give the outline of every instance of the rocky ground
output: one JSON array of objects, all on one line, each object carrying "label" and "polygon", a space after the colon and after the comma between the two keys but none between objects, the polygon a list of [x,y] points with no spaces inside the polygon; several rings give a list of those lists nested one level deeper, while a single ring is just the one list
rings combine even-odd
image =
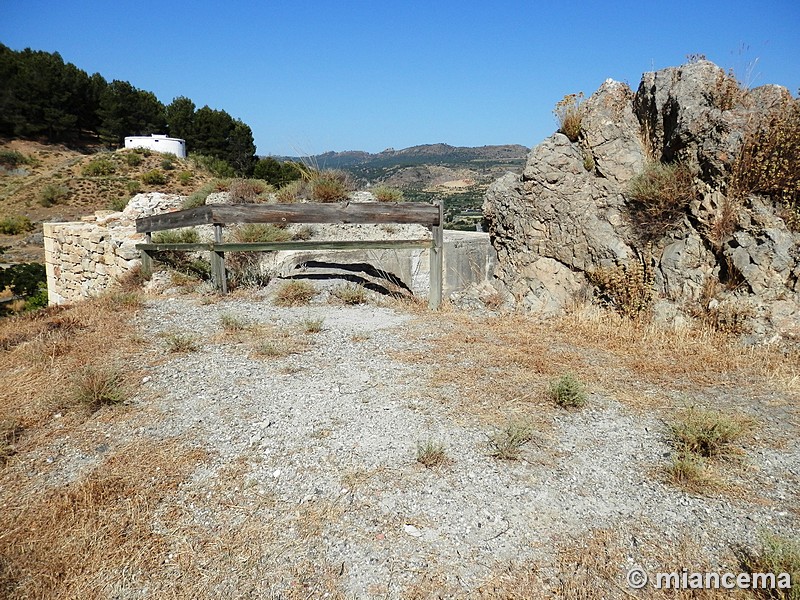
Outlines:
[{"label": "rocky ground", "polygon": [[[654,334],[649,330],[623,332],[621,322],[584,316],[541,323],[514,315],[447,308],[437,314],[405,304],[342,305],[325,289],[307,306],[284,308],[273,305],[274,284],[264,292],[220,297],[177,289],[152,294],[135,314],[136,390],[126,407],[104,407],[74,424],[75,428],[13,458],[6,470],[42,480],[37,489],[72,485],[106,471],[132,486],[114,502],[130,503],[166,476],[175,484],[160,489],[147,509],[124,514],[146,534],[121,534],[118,554],[134,552],[117,567],[95,565],[77,578],[92,597],[380,598],[443,597],[622,597],[630,594],[624,574],[636,564],[648,570],[740,570],[735,553],[741,547],[756,548],[769,532],[797,538],[799,468],[796,356],[782,358],[768,350],[737,348],[706,334]],[[694,404],[748,419],[753,425],[732,456],[713,465],[714,477],[690,492],[664,475],[672,451],[667,424]],[[589,395],[586,407],[567,411],[546,398],[547,385],[567,370],[585,382]],[[531,434],[514,461],[496,458],[491,441],[512,424],[523,424]],[[427,461],[425,450],[441,449],[439,460]]]}]

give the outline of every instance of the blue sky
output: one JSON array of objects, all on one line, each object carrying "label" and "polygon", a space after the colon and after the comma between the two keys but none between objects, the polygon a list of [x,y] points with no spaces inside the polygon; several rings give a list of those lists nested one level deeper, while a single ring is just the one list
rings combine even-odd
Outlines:
[{"label": "blue sky", "polygon": [[796,94],[800,88],[800,4],[799,0],[694,2],[590,2],[431,0],[305,2],[301,0],[212,2],[207,0],[155,2],[0,0],[0,41],[11,48],[56,51],[83,70],[100,73],[107,79],[121,79],[154,93],[165,103],[182,94],[197,104],[225,110],[252,127],[259,154],[312,154],[332,150],[378,150],[439,142],[467,146],[512,143],[534,146],[554,131],[553,105],[567,93],[582,91],[589,95],[608,77],[637,86],[643,72],[681,64],[689,53],[700,53],[754,85],[777,82]]}]

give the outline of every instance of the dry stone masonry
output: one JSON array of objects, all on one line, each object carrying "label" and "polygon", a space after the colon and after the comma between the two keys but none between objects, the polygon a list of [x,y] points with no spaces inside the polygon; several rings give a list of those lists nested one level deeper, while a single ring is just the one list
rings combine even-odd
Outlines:
[{"label": "dry stone masonry", "polygon": [[79,222],[45,223],[43,227],[49,304],[59,304],[76,301],[100,294],[125,273],[140,263],[138,250],[134,246],[144,241],[144,236],[136,233],[135,222],[137,218],[180,208],[182,196],[157,193],[135,195],[122,212],[99,211]]}]

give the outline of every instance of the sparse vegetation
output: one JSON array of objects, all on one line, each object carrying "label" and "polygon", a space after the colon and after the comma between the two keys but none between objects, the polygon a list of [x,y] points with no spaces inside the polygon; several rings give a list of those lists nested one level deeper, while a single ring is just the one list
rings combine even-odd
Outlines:
[{"label": "sparse vegetation", "polygon": [[548,389],[548,395],[551,400],[563,408],[581,408],[587,403],[587,396],[585,388],[583,384],[575,378],[574,374],[568,373],[563,375],[557,380],[551,383]]},{"label": "sparse vegetation", "polygon": [[371,189],[371,192],[378,202],[400,202],[404,200],[403,191],[397,188],[383,185],[379,185]]},{"label": "sparse vegetation", "polygon": [[333,296],[346,305],[358,305],[367,303],[368,299],[366,290],[362,285],[349,283],[336,287],[333,291]]},{"label": "sparse vegetation", "polygon": [[174,244],[181,243],[200,243],[200,237],[198,231],[193,228],[181,228],[154,232],[152,238],[154,243]]},{"label": "sparse vegetation", "polygon": [[220,324],[225,331],[230,332],[239,332],[249,328],[250,324],[247,320],[239,316],[229,313],[225,313],[220,316]]},{"label": "sparse vegetation", "polygon": [[645,260],[637,260],[627,264],[606,268],[599,268],[590,274],[590,281],[596,287],[599,300],[626,318],[634,319],[648,315],[655,300],[654,277],[653,270]]},{"label": "sparse vegetation", "polygon": [[268,194],[272,192],[273,188],[264,181],[253,179],[234,179],[229,186],[230,202],[235,204],[240,203],[250,203],[265,202],[268,198]]},{"label": "sparse vegetation", "polygon": [[730,181],[730,195],[735,199],[740,199],[749,194],[761,194],[769,197],[776,205],[784,207],[787,224],[795,231],[800,231],[800,171],[797,167],[800,162],[800,99],[787,98],[784,106],[777,108],[754,123],[747,132],[740,152],[733,163]]},{"label": "sparse vegetation", "polygon": [[288,241],[294,238],[292,233],[286,229],[269,223],[245,223],[232,228],[232,236],[234,241],[238,243],[263,243]]},{"label": "sparse vegetation", "polygon": [[764,534],[761,540],[761,549],[757,553],[746,550],[739,552],[743,567],[751,574],[762,573],[771,573],[777,575],[783,573],[789,573],[792,584],[791,589],[760,589],[755,593],[762,598],[776,598],[780,600],[800,600],[800,548],[800,544],[798,540],[772,534]]},{"label": "sparse vegetation", "polygon": [[62,203],[67,199],[69,192],[67,188],[62,184],[52,183],[44,186],[39,193],[39,202],[42,206],[47,207]]},{"label": "sparse vegetation", "polygon": [[0,165],[8,169],[14,169],[22,164],[26,164],[30,161],[26,156],[19,152],[14,150],[0,150]]},{"label": "sparse vegetation", "polygon": [[273,301],[275,305],[283,307],[293,307],[307,305],[316,293],[316,289],[311,283],[301,280],[292,280],[283,284],[276,292]]},{"label": "sparse vegetation", "polygon": [[0,234],[11,235],[16,235],[26,233],[34,229],[33,225],[28,217],[20,215],[12,215],[0,219]]},{"label": "sparse vegetation", "polygon": [[111,366],[96,367],[90,365],[80,370],[73,378],[69,399],[72,402],[95,410],[104,405],[114,405],[123,403],[128,397],[123,373],[119,368]]},{"label": "sparse vegetation", "polygon": [[111,175],[116,172],[116,166],[108,157],[102,156],[101,157],[94,159],[82,168],[82,175],[89,177],[98,177]]},{"label": "sparse vegetation", "polygon": [[582,92],[575,94],[571,94],[565,95],[563,99],[557,103],[554,112],[559,125],[559,131],[568,137],[570,141],[575,142],[579,139],[582,129],[582,123],[584,112],[582,104],[584,99],[584,94]]},{"label": "sparse vegetation", "polygon": [[0,421],[0,466],[4,465],[8,459],[16,453],[16,443],[23,430],[19,423],[11,421]]},{"label": "sparse vegetation", "polygon": [[193,352],[199,349],[199,345],[194,335],[178,332],[168,334],[165,338],[165,343],[167,348],[170,353],[182,353]]},{"label": "sparse vegetation", "polygon": [[697,196],[691,169],[681,163],[666,164],[658,162],[653,162],[647,166],[643,172],[630,181],[626,193],[629,203],[629,214],[645,239],[658,239],[670,228],[678,224],[685,214],[690,204]]},{"label": "sparse vegetation", "polygon": [[139,153],[133,152],[125,154],[125,160],[126,164],[130,167],[137,167],[142,164],[143,160],[142,156]]},{"label": "sparse vegetation", "polygon": [[734,449],[734,445],[748,429],[747,424],[740,419],[736,419],[715,411],[690,408],[682,418],[669,426],[675,449],[680,454],[689,454],[705,458],[709,458],[730,456]]},{"label": "sparse vegetation", "polygon": [[142,182],[148,185],[161,185],[165,184],[167,180],[165,175],[161,170],[156,169],[145,172],[141,176]]},{"label": "sparse vegetation", "polygon": [[501,460],[517,460],[524,445],[531,441],[533,432],[531,426],[527,424],[518,422],[511,422],[507,426],[490,437],[489,441],[490,451],[490,455]]},{"label": "sparse vegetation", "polygon": [[442,466],[450,462],[444,445],[438,442],[430,440],[417,444],[416,461],[429,469]]},{"label": "sparse vegetation", "polygon": [[301,323],[301,327],[304,332],[309,334],[313,334],[320,333],[323,329],[324,318],[320,317],[321,318],[310,318],[304,319]]}]

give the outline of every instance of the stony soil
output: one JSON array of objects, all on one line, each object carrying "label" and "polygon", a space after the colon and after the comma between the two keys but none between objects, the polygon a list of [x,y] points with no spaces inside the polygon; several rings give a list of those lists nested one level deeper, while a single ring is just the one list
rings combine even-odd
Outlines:
[{"label": "stony soil", "polygon": [[[758,432],[729,470],[727,487],[713,493],[689,493],[665,482],[661,473],[670,453],[663,410],[643,410],[609,394],[591,393],[587,409],[568,411],[538,403],[521,406],[539,426],[516,462],[491,457],[488,440],[502,425],[503,406],[493,415],[464,409],[462,395],[436,373],[458,363],[458,348],[451,356],[437,341],[464,326],[457,310],[434,315],[389,307],[331,305],[322,299],[300,308],[276,308],[262,296],[234,297],[212,302],[204,296],[178,295],[149,300],[137,319],[150,365],[132,407],[143,414],[138,428],[112,435],[172,439],[206,451],[208,458],[166,503],[172,516],[155,525],[173,536],[174,549],[161,574],[142,588],[142,573],[118,584],[118,597],[136,597],[178,589],[211,597],[279,597],[301,587],[311,597],[473,597],[502,576],[535,572],[544,585],[556,586],[565,575],[556,568],[564,547],[582,546],[599,531],[614,536],[617,553],[606,558],[612,574],[607,597],[620,597],[626,568],[643,562],[648,569],[675,567],[658,563],[665,556],[696,560],[707,569],[730,568],[734,548],[755,545],[764,531],[796,536],[800,455],[796,399],[789,390],[749,398],[746,390],[710,388],[695,396],[727,410],[745,410],[761,418]],[[441,443],[449,460],[430,470],[416,460],[420,443]],[[200,347],[194,352],[169,353],[168,340],[177,335],[192,335]],[[265,357],[264,340],[289,341],[289,354]],[[322,319],[320,333],[304,333],[307,323]],[[243,327],[225,331],[223,320]],[[79,466],[64,459],[64,471]],[[487,325],[496,317],[475,316]],[[463,369],[465,383],[474,375]]]}]

